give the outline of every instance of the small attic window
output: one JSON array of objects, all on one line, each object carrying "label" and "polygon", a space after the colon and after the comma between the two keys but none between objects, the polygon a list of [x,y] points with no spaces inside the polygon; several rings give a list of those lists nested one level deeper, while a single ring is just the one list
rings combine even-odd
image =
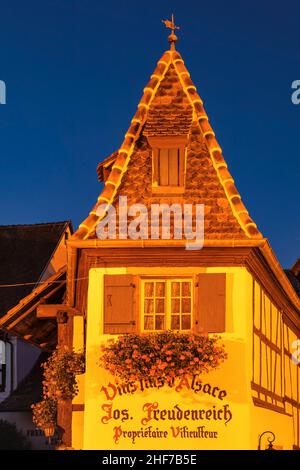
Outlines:
[{"label": "small attic window", "polygon": [[174,136],[170,138],[157,138],[149,140],[152,147],[152,191],[156,193],[176,194],[184,192],[185,159],[185,149],[186,137],[184,140]]}]

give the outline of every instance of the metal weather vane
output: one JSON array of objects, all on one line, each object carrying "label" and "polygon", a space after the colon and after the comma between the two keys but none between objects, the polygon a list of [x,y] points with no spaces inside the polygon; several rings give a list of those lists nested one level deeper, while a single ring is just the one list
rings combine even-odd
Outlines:
[{"label": "metal weather vane", "polygon": [[178,39],[175,33],[175,30],[179,30],[181,28],[175,24],[174,16],[172,13],[171,20],[162,20],[162,21],[165,25],[167,28],[171,29],[171,33],[168,37],[168,41],[169,39],[171,49],[175,50],[175,44]]}]

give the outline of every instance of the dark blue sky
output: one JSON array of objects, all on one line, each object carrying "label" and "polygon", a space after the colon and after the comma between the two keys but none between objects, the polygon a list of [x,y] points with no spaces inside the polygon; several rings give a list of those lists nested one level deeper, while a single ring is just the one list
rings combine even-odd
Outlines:
[{"label": "dark blue sky", "polygon": [[246,206],[262,232],[267,237],[284,266],[290,266],[300,255],[299,181],[300,177],[300,107],[291,103],[291,83],[300,77],[300,0],[257,0],[197,1],[181,0],[144,2],[137,0],[103,2],[99,0],[0,0],[0,79],[5,80],[7,88],[7,105],[0,105],[0,170],[1,224],[31,223],[72,218],[76,227],[94,204],[100,190],[96,174],[96,164],[119,147],[140,98],[142,91],[163,51],[168,48],[167,31],[161,21],[174,11],[176,20],[181,26],[178,46],[205,106],[228,165]]}]

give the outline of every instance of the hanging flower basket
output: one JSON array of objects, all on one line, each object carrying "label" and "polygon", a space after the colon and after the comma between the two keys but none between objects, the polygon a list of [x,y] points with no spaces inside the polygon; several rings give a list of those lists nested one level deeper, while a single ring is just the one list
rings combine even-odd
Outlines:
[{"label": "hanging flower basket", "polygon": [[31,407],[33,411],[33,421],[36,426],[43,431],[46,437],[52,437],[55,433],[56,428],[57,412],[57,407],[56,403],[53,399],[45,398],[40,402],[32,405]]},{"label": "hanging flower basket", "polygon": [[169,331],[164,332],[136,335],[138,334],[130,334],[119,337],[114,343],[110,343],[102,347],[103,354],[100,361],[101,365],[113,375],[123,381],[135,381],[149,378],[158,379],[163,379],[168,382],[177,377],[181,377],[189,375],[206,373],[213,369],[217,368],[227,357],[224,347],[220,342],[220,337],[217,336],[209,337],[205,335],[194,335]]},{"label": "hanging flower basket", "polygon": [[82,353],[73,353],[73,355],[72,359],[70,363],[70,370],[76,375],[80,375],[85,373],[85,363],[84,354]]},{"label": "hanging flower basket", "polygon": [[57,419],[57,404],[64,401],[73,399],[78,393],[78,387],[76,375],[84,373],[85,365],[85,357],[84,353],[77,353],[65,349],[57,348],[49,358],[42,366],[44,370],[43,374],[44,378],[43,383],[43,401],[32,405],[33,413],[33,421],[37,427],[44,431],[45,436],[50,438],[55,434]]},{"label": "hanging flower basket", "polygon": [[84,354],[58,348],[57,348],[48,360],[43,364],[44,372],[44,379],[43,383],[45,396],[59,400],[69,400],[74,398],[78,392],[78,386],[76,378],[76,375],[84,373]]}]

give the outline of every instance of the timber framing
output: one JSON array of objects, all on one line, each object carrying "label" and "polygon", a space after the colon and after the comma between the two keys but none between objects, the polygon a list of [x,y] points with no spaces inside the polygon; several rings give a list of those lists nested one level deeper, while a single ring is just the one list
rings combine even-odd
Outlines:
[{"label": "timber framing", "polygon": [[57,314],[60,312],[66,312],[69,316],[76,315],[81,315],[81,314],[77,309],[67,306],[69,305],[63,304],[46,304],[42,302],[37,306],[36,318],[57,318]]}]

